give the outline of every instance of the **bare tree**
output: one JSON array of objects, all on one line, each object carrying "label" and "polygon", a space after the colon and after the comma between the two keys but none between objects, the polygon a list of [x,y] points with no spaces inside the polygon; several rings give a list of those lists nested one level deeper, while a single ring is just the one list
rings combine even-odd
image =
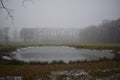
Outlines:
[{"label": "bare tree", "polygon": [[[12,21],[13,19],[14,18],[12,13],[13,11],[13,9],[8,8],[6,4],[4,3],[8,3],[6,1],[8,0],[0,0],[0,9],[2,9],[6,11],[9,18],[10,17]],[[22,0],[23,6],[24,7],[26,6],[24,5],[26,1],[27,2],[29,1],[33,3],[33,0]]]},{"label": "bare tree", "polygon": [[13,18],[12,12],[13,10],[9,8],[5,5],[5,3],[7,1],[4,0],[0,0],[0,9],[4,9],[7,13],[9,18],[10,17],[12,20]]}]

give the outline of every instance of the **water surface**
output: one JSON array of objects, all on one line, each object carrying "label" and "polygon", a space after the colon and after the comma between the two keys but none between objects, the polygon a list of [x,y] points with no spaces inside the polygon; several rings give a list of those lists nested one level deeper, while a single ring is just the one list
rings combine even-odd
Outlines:
[{"label": "water surface", "polygon": [[62,46],[42,46],[40,47],[32,47],[22,48],[18,49],[15,53],[16,53],[14,57],[12,58],[19,60],[26,61],[24,62],[36,61],[45,62],[49,62],[49,63],[53,61],[63,61],[67,63],[70,61],[76,61],[80,60],[78,61],[91,60],[98,60],[104,58],[110,58],[110,59],[114,57],[115,56],[111,53],[110,52],[109,50],[98,50],[82,49],[77,49],[72,47]]}]

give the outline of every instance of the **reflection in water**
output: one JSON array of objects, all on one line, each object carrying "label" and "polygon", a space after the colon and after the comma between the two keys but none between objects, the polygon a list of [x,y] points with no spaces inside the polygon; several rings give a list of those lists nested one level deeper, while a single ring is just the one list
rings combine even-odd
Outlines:
[{"label": "reflection in water", "polygon": [[114,57],[114,55],[108,50],[104,51],[106,50],[98,50],[82,49],[78,49],[70,47],[62,46],[43,46],[41,47],[34,47],[20,48],[20,49],[16,51],[16,55],[12,58],[19,60],[21,60],[27,62],[33,61],[48,62],[57,61],[61,61],[61,60],[67,63],[70,61],[76,61],[80,60],[78,61],[91,60],[98,60],[102,58],[110,58],[110,59]]}]

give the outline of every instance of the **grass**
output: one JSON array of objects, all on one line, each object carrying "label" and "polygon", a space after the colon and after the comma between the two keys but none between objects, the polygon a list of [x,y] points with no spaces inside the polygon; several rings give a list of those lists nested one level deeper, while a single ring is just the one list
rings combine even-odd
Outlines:
[{"label": "grass", "polygon": [[12,60],[0,59],[0,65],[20,65],[29,64],[27,63],[22,61],[14,60],[15,59]]},{"label": "grass", "polygon": [[109,69],[107,70],[93,70],[89,72],[90,75],[94,77],[98,77],[98,78],[111,76],[115,74],[120,74],[120,69]]},{"label": "grass", "polygon": [[[118,51],[120,51],[120,43],[72,43],[74,42],[68,43],[63,43],[49,42],[41,42],[43,43],[37,42],[30,42],[32,43],[28,42],[19,42],[15,43],[0,43],[0,52],[4,51],[8,51],[13,50],[17,48],[23,47],[34,46],[66,46],[78,48],[82,48],[95,49],[110,49]],[[6,48],[8,50],[3,50]]]},{"label": "grass", "polygon": [[[46,42],[41,43],[35,42],[37,43],[26,43],[22,42],[24,43],[7,43],[9,44],[4,43],[0,43],[0,76],[12,76],[16,75],[20,76],[24,76],[25,80],[30,80],[34,79],[35,76],[42,77],[40,76],[47,77],[51,71],[66,70],[82,69],[87,70],[105,69],[107,69],[120,68],[120,43],[55,43],[49,43],[51,42],[44,43]],[[4,55],[9,55],[11,51],[12,52],[17,50],[16,49],[24,47],[28,47],[31,46],[67,46],[71,47],[80,48],[97,49],[106,49],[113,50],[113,51],[117,56],[115,58],[111,59],[101,59],[97,61],[78,61],[72,62],[72,61],[68,64],[66,64],[62,61],[55,61],[50,64],[47,62],[34,62],[26,63],[21,61],[13,60],[10,61],[2,59],[1,56]],[[93,73],[89,73],[93,76],[97,76],[101,77],[104,73],[100,72],[101,71],[95,72],[93,70]],[[119,73],[119,70],[113,71],[112,70],[110,71],[105,73],[105,75],[110,75],[115,73]]]},{"label": "grass", "polygon": [[[102,61],[98,62],[100,61],[92,62],[83,62],[67,64],[47,64],[41,65],[29,64],[17,65],[11,64],[7,65],[3,64],[5,65],[0,65],[0,76],[14,76],[19,75],[17,76],[22,76],[26,79],[24,80],[31,80],[36,76],[46,76],[52,71],[56,71],[71,70],[82,70],[80,69],[88,70],[92,70],[103,69],[107,69],[120,68],[120,60],[119,62],[107,60],[108,61]],[[96,72],[92,73],[90,73],[92,76],[97,77],[95,76],[99,77],[97,76],[101,77],[102,73],[103,72]],[[110,74],[117,73],[118,73],[116,69],[116,73],[115,71],[112,73]],[[110,72],[105,72],[108,73]],[[107,73],[106,75],[108,75]],[[96,74],[98,75],[95,75]]]}]

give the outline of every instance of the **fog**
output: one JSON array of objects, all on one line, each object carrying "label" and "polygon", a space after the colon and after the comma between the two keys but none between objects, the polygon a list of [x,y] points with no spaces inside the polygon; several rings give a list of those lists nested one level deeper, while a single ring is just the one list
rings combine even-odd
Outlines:
[{"label": "fog", "polygon": [[119,18],[120,16],[120,11],[119,7],[120,3],[120,0],[26,0],[23,6],[23,0],[7,0],[9,1],[4,1],[6,2],[5,4],[8,8],[13,9],[13,11],[12,13],[14,17],[13,23],[11,23],[11,21],[9,17],[7,15],[6,11],[2,9],[1,11],[0,9],[0,27],[9,27],[13,28],[28,27],[40,27],[38,28],[45,27],[49,27],[49,28],[53,27],[58,28],[58,27],[67,28],[83,28],[93,24],[96,25],[100,24],[101,22],[102,21],[107,19],[108,20],[114,20]]},{"label": "fog", "polygon": [[118,35],[120,31],[120,11],[119,7],[120,3],[120,0],[7,0],[9,1],[3,0],[5,4],[4,5],[9,9],[10,9],[14,10],[10,13],[14,16],[12,21],[5,9],[1,8],[0,9],[0,41],[18,41],[16,42],[23,41],[33,42],[35,41],[39,42],[40,41],[46,42],[47,41],[60,41],[65,42],[69,41],[86,42],[120,42],[119,35]]}]

